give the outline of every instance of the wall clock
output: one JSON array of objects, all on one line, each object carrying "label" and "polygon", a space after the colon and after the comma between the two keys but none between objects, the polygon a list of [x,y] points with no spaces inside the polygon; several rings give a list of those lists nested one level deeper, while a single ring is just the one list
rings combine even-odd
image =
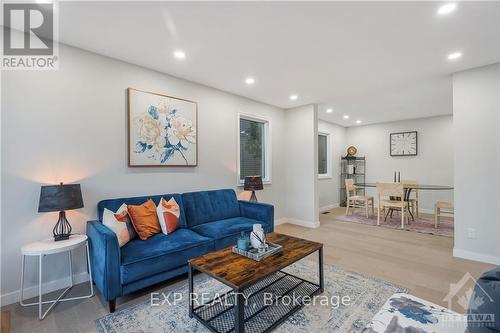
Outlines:
[{"label": "wall clock", "polygon": [[355,156],[357,152],[357,148],[353,146],[349,146],[351,147],[348,147],[347,152],[347,156]]},{"label": "wall clock", "polygon": [[416,156],[418,151],[417,148],[417,131],[409,131],[411,132],[390,133],[390,156]]}]

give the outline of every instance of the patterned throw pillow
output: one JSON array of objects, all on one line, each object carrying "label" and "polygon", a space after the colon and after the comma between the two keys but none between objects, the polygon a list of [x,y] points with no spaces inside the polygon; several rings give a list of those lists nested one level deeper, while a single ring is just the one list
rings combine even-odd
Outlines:
[{"label": "patterned throw pillow", "polygon": [[167,202],[164,198],[161,198],[160,202],[156,210],[161,228],[162,232],[167,235],[173,232],[177,229],[179,216],[180,216],[179,206],[173,197]]},{"label": "patterned throw pillow", "polygon": [[156,206],[154,202],[149,198],[146,202],[141,205],[128,205],[127,207],[130,218],[135,229],[141,240],[145,240],[153,235],[158,233],[162,231],[160,225],[156,211]]},{"label": "patterned throw pillow", "polygon": [[116,234],[118,241],[120,248],[131,240],[137,237],[137,235],[131,223],[128,213],[126,204],[122,204],[122,206],[115,212],[105,208],[103,214],[103,224],[112,230]]}]

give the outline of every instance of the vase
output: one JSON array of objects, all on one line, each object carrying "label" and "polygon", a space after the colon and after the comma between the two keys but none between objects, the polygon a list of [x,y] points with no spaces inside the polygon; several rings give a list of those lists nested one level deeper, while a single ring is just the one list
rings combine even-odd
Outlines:
[{"label": "vase", "polygon": [[262,242],[260,241],[263,240],[264,240],[264,231],[261,224],[254,224],[253,226],[253,230],[250,236],[250,242],[253,248],[254,248],[258,249]]},{"label": "vase", "polygon": [[242,250],[245,251],[249,250],[248,249],[249,242],[247,238],[239,238],[237,242],[237,247]]}]

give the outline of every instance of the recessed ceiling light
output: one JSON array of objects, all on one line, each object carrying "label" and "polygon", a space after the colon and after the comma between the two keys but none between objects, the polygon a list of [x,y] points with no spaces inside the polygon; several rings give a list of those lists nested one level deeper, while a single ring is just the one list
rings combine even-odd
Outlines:
[{"label": "recessed ceiling light", "polygon": [[460,52],[454,52],[448,55],[448,57],[449,60],[454,60],[458,59],[462,57],[462,53]]},{"label": "recessed ceiling light", "polygon": [[440,15],[446,15],[452,12],[456,9],[457,6],[456,3],[448,3],[446,4],[445,4],[440,7],[439,6],[438,13]]},{"label": "recessed ceiling light", "polygon": [[360,120],[356,120],[357,125],[358,124],[361,124],[363,122]]},{"label": "recessed ceiling light", "polygon": [[332,108],[328,108],[327,110],[326,108],[326,113],[332,113],[333,111],[333,109]]},{"label": "recessed ceiling light", "polygon": [[290,100],[297,100],[298,98],[298,96],[294,94],[290,95],[289,99],[290,97]]},{"label": "recessed ceiling light", "polygon": [[174,57],[178,59],[185,59],[186,56],[184,51],[180,50],[176,50],[174,53]]},{"label": "recessed ceiling light", "polygon": [[343,118],[345,119],[349,119],[349,115],[344,115]]},{"label": "recessed ceiling light", "polygon": [[249,85],[253,85],[255,83],[255,79],[253,77],[249,77],[245,79],[245,83]]}]

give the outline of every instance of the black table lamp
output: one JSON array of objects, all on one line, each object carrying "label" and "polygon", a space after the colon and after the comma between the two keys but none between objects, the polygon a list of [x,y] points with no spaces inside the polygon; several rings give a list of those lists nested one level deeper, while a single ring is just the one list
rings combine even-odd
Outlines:
[{"label": "black table lamp", "polygon": [[252,191],[252,194],[250,200],[252,202],[256,202],[258,201],[256,196],[255,193],[256,190],[263,190],[263,186],[262,177],[260,176],[246,176],[244,182],[244,190],[247,191]]},{"label": "black table lamp", "polygon": [[81,191],[80,184],[72,184],[64,185],[61,181],[60,185],[42,186],[41,188],[38,212],[52,212],[59,211],[59,218],[53,230],[54,240],[57,241],[69,239],[72,229],[65,215],[65,210],[70,210],[84,207]]}]

